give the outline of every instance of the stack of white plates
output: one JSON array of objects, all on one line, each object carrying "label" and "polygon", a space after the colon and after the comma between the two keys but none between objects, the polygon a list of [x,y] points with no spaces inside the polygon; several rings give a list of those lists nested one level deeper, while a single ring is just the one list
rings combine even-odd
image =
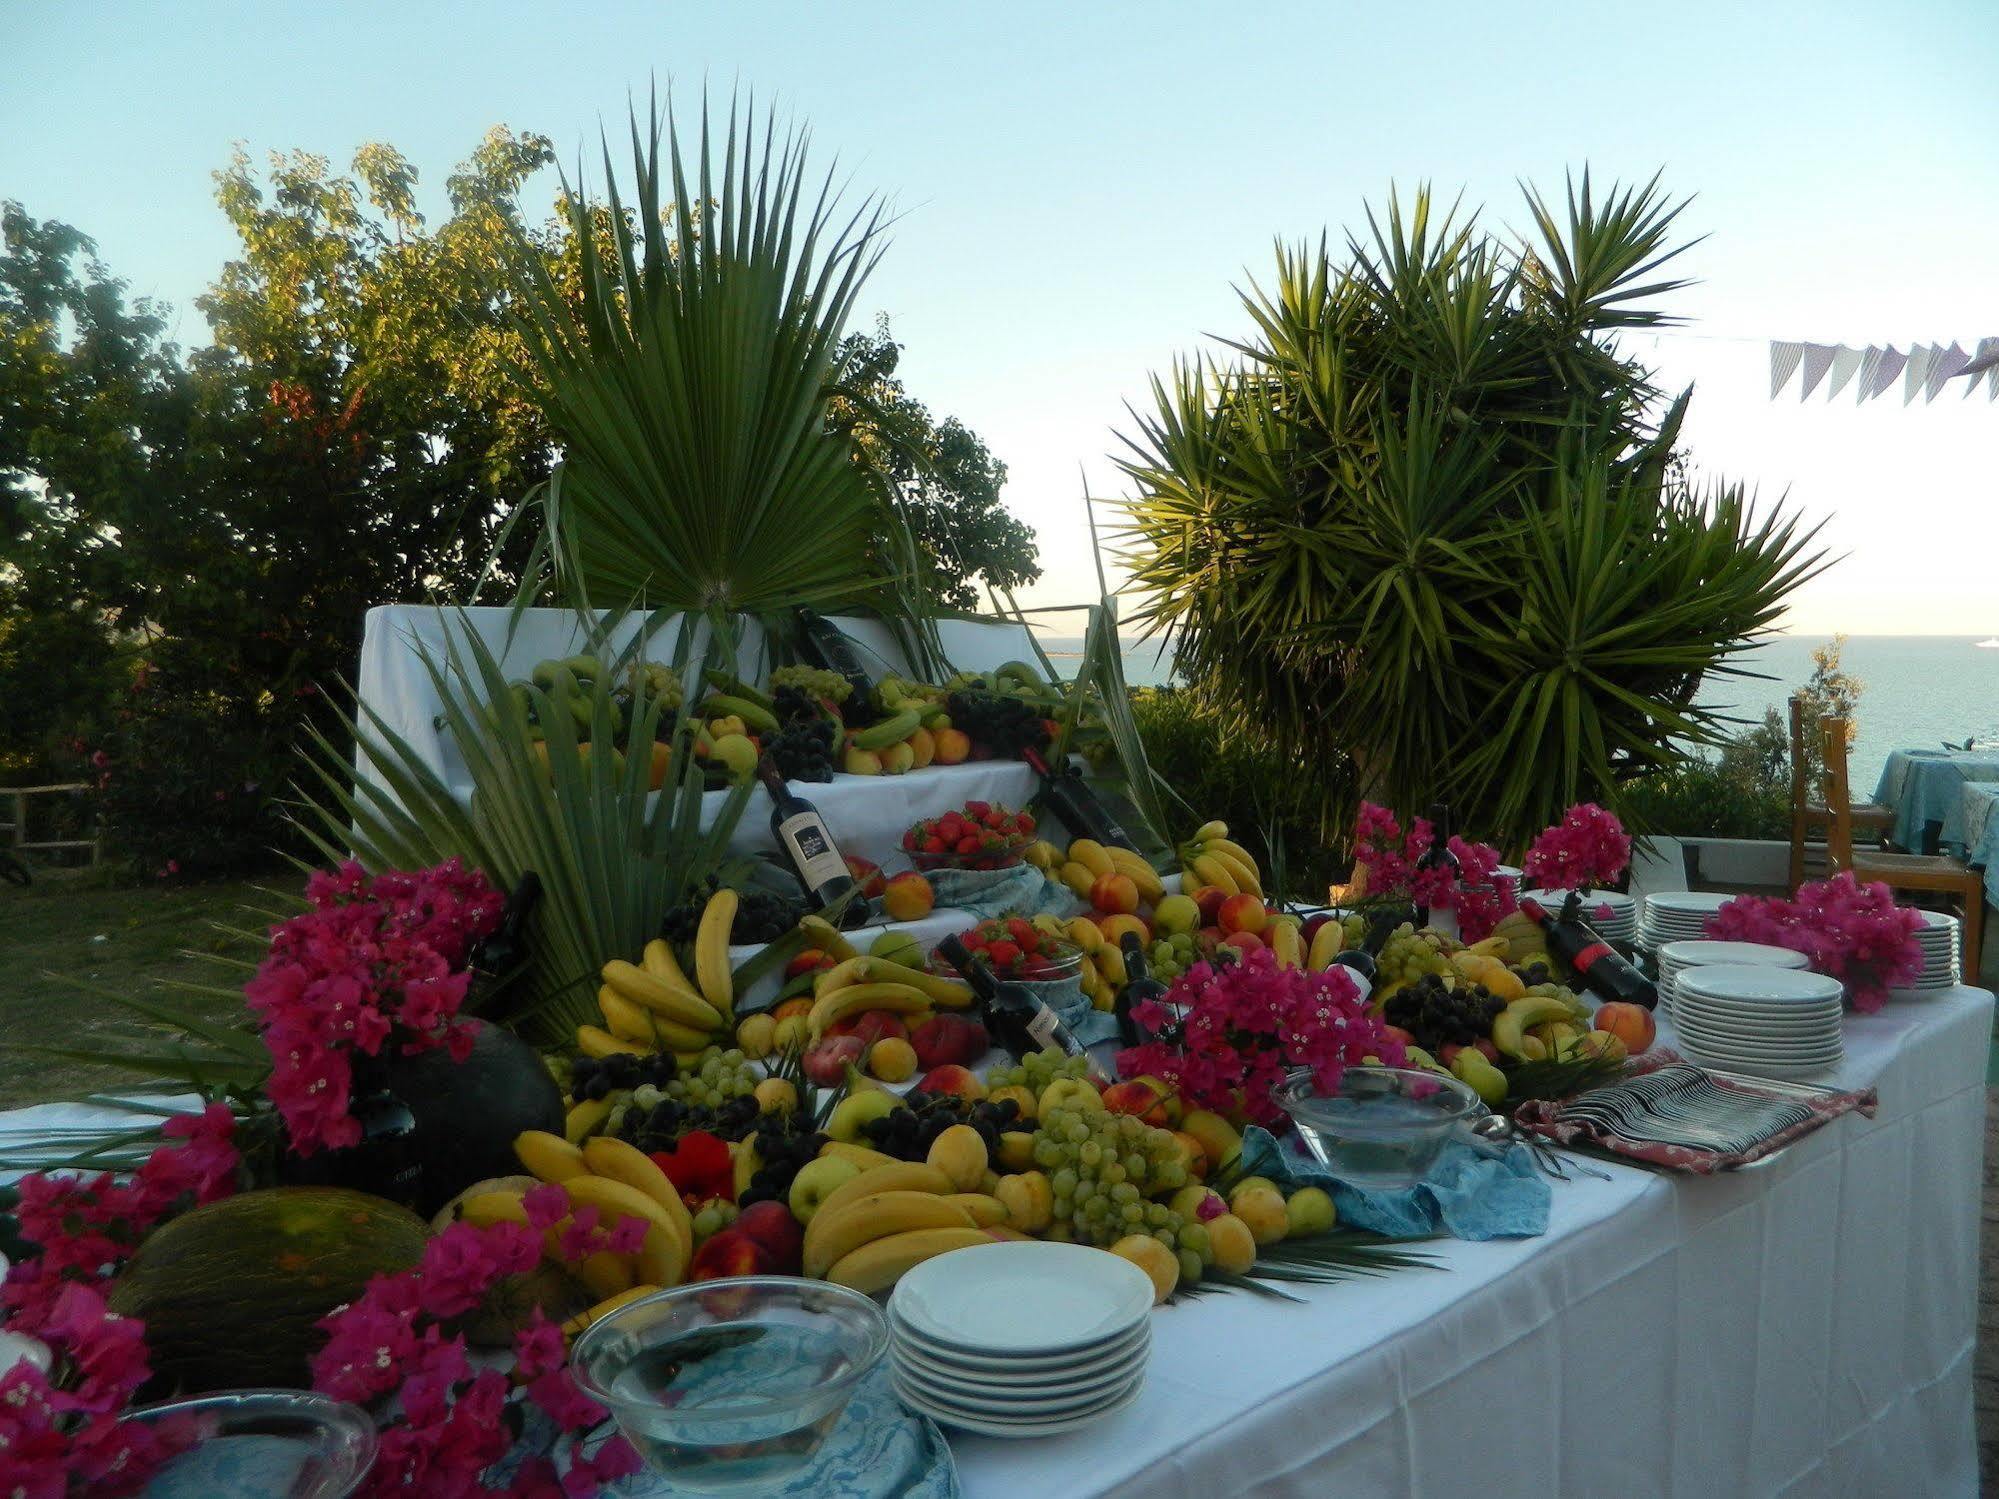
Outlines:
[{"label": "stack of white plates", "polygon": [[1151,1280],[1134,1263],[1098,1249],[1051,1242],[1007,1241],[959,1250],[924,1262],[899,1280],[889,1306],[892,1378],[905,1403],[939,1422],[996,1437],[1042,1437],[1083,1426],[1132,1403],[1141,1391],[1150,1347]]},{"label": "stack of white plates", "polygon": [[1919,913],[1927,924],[1915,934],[1923,952],[1924,966],[1920,976],[1904,988],[1894,992],[1915,997],[1929,997],[1958,983],[1961,964],[1959,919],[1947,913],[1924,910]]},{"label": "stack of white plates", "polygon": [[1686,968],[1677,975],[1672,1020],[1681,1051],[1695,1063],[1773,1078],[1796,1078],[1814,1075],[1836,1065],[1842,1057],[1843,988],[1838,980],[1808,971],[1737,965]]},{"label": "stack of white plates", "polygon": [[1704,938],[1706,921],[1722,906],[1736,897],[1722,892],[1675,891],[1652,894],[1645,897],[1637,944],[1641,948],[1654,951],[1672,943]]},{"label": "stack of white plates", "polygon": [[[1616,946],[1631,947],[1637,936],[1637,901],[1628,894],[1605,890],[1591,892],[1581,899],[1582,918],[1605,940]],[[1522,899],[1532,898],[1552,916],[1558,915],[1570,892],[1564,889],[1541,889],[1524,892]]]},{"label": "stack of white plates", "polygon": [[1670,1016],[1676,978],[1686,969],[1707,966],[1730,965],[1765,967],[1796,970],[1808,967],[1806,955],[1792,949],[1766,944],[1713,940],[1670,941],[1657,950],[1658,973],[1657,984],[1661,1005]]}]

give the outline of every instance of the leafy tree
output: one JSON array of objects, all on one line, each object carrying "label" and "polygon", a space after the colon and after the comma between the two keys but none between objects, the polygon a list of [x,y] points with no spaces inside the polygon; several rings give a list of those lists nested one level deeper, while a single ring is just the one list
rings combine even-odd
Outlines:
[{"label": "leafy tree", "polygon": [[909,526],[929,572],[925,582],[936,605],[973,612],[982,602],[975,581],[1009,590],[1035,581],[1041,575],[1033,530],[1005,509],[999,496],[1006,479],[1006,464],[993,457],[982,440],[954,417],[936,423],[925,406],[911,397],[896,373],[903,346],[892,339],[885,315],[871,334],[855,333],[844,339],[839,358],[848,367],[844,393],[833,400],[831,413],[836,427],[847,432],[858,452],[896,487]]}]

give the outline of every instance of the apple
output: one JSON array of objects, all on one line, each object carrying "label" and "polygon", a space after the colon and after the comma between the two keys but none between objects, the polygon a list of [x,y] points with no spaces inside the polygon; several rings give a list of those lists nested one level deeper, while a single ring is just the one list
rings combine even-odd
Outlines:
[{"label": "apple", "polygon": [[1260,936],[1255,933],[1245,930],[1230,933],[1222,939],[1223,945],[1234,947],[1245,953],[1265,948],[1265,944]]},{"label": "apple", "polygon": [[1384,1035],[1396,1041],[1405,1047],[1417,1044],[1413,1034],[1405,1028],[1393,1025],[1383,1025],[1382,1030]]},{"label": "apple", "polygon": [[921,942],[911,933],[885,931],[873,943],[868,952],[870,957],[893,963],[905,968],[922,969],[928,965]]},{"label": "apple", "polygon": [[1489,1037],[1479,1037],[1472,1044],[1473,1048],[1481,1053],[1490,1062],[1496,1065],[1500,1062],[1500,1054],[1496,1045]]},{"label": "apple", "polygon": [[1269,913],[1261,896],[1245,891],[1226,898],[1218,909],[1216,921],[1225,933],[1232,935],[1238,933],[1260,934],[1268,927]]},{"label": "apple", "polygon": [[1337,1215],[1334,1203],[1329,1194],[1320,1188],[1308,1186],[1295,1192],[1285,1203],[1288,1225],[1286,1237],[1303,1237],[1329,1232],[1337,1225]]},{"label": "apple", "polygon": [[828,954],[817,948],[807,948],[802,950],[787,963],[783,975],[788,979],[832,965],[833,961]]},{"label": "apple", "polygon": [[1222,904],[1231,897],[1218,886],[1203,886],[1194,891],[1191,898],[1195,901],[1201,924],[1205,926],[1216,926]]},{"label": "apple", "polygon": [[846,855],[845,861],[849,874],[860,887],[860,893],[864,898],[873,899],[881,897],[886,889],[882,868],[868,859],[855,855]]},{"label": "apple", "polygon": [[824,1038],[805,1053],[802,1064],[804,1073],[811,1081],[822,1086],[835,1087],[845,1081],[847,1065],[858,1066],[865,1054],[866,1044],[854,1034]]},{"label": "apple", "polygon": [[767,1250],[774,1263],[774,1273],[796,1275],[800,1270],[803,1230],[787,1205],[775,1200],[764,1200],[743,1209],[734,1226],[734,1231],[744,1235]]},{"label": "apple", "polygon": [[1596,1012],[1593,1023],[1595,1029],[1609,1033],[1623,1043],[1629,1055],[1640,1055],[1651,1047],[1656,1036],[1656,1023],[1652,1012],[1638,1005],[1617,1001],[1602,1004]]},{"label": "apple", "polygon": [[985,1097],[985,1088],[979,1078],[966,1067],[959,1064],[946,1064],[929,1069],[917,1085],[916,1091],[942,1096],[954,1096],[976,1103]]},{"label": "apple", "polygon": [[783,1001],[776,1005],[772,1011],[773,1018],[779,1022],[796,1017],[802,1019],[810,1014],[814,1001],[810,996],[797,996]]},{"label": "apple", "polygon": [[907,1039],[908,1032],[901,1019],[890,1011],[866,1010],[847,1016],[828,1027],[827,1035],[831,1037],[858,1036],[867,1047],[884,1038]]},{"label": "apple", "polygon": [[1329,921],[1336,919],[1331,912],[1321,911],[1306,917],[1301,927],[1301,938],[1308,946],[1320,928]]},{"label": "apple", "polygon": [[975,1061],[987,1051],[990,1041],[984,1026],[966,1016],[955,1014],[940,1014],[916,1026],[909,1036],[920,1066],[927,1069],[949,1064],[963,1064]]},{"label": "apple", "polygon": [[1092,884],[1089,896],[1090,903],[1095,910],[1106,915],[1135,913],[1139,903],[1139,893],[1135,883],[1130,876],[1114,872],[1098,877]]},{"label": "apple", "polygon": [[902,1106],[899,1096],[882,1089],[870,1087],[847,1095],[835,1106],[826,1122],[825,1133],[831,1140],[857,1144],[862,1139],[865,1125],[894,1112]]},{"label": "apple", "polygon": [[802,1223],[809,1223],[824,1199],[845,1182],[859,1174],[861,1167],[852,1160],[837,1154],[818,1157],[802,1166],[794,1177],[787,1199],[791,1212]]},{"label": "apple", "polygon": [[694,1254],[685,1279],[690,1282],[778,1273],[774,1257],[758,1240],[732,1227],[712,1235]]},{"label": "apple", "polygon": [[1154,907],[1153,922],[1158,931],[1170,936],[1181,933],[1191,933],[1202,921],[1199,905],[1190,897],[1183,894],[1170,894],[1161,897]]},{"label": "apple", "polygon": [[1164,1128],[1168,1123],[1165,1096],[1150,1080],[1141,1078],[1114,1084],[1102,1094],[1105,1109],[1110,1113],[1136,1116],[1148,1124]]}]

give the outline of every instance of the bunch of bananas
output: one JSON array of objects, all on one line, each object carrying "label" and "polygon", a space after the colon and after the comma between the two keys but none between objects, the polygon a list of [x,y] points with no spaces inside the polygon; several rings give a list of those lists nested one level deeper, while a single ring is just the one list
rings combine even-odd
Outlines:
[{"label": "bunch of bananas", "polygon": [[988,1175],[985,1147],[970,1126],[956,1126],[979,1145],[975,1152],[951,1131],[951,1148],[936,1162],[892,1162],[864,1167],[820,1199],[805,1218],[803,1273],[870,1294],[890,1289],[903,1274],[938,1254],[1018,1235],[1003,1228],[1010,1213],[997,1197],[974,1190]]},{"label": "bunch of bananas", "polygon": [[1190,839],[1178,846],[1178,852],[1182,868],[1183,888],[1190,891],[1201,886],[1214,886],[1231,895],[1244,892],[1263,895],[1262,881],[1254,859],[1241,845],[1229,840],[1226,822],[1213,820],[1199,827]]},{"label": "bunch of bananas", "polygon": [[1097,881],[1107,875],[1120,874],[1131,879],[1142,903],[1154,905],[1165,894],[1159,875],[1142,857],[1132,850],[1086,838],[1076,838],[1070,845],[1064,860],[1055,872],[1056,878],[1087,902]]},{"label": "bunch of bananas", "polygon": [[576,1038],[579,1051],[596,1059],[621,1051],[642,1055],[668,1049],[685,1065],[712,1044],[727,1046],[734,1023],[734,974],[728,958],[729,936],[740,898],[735,890],[723,886],[710,896],[703,909],[695,940],[695,979],[691,984],[667,941],[657,938],[646,944],[640,965],[616,958],[604,964],[597,998],[606,1026],[579,1025]]},{"label": "bunch of bananas", "polygon": [[1076,944],[1083,951],[1081,981],[1082,991],[1096,1009],[1106,1011],[1113,1009],[1116,996],[1130,979],[1121,948],[1105,937],[1100,927],[1086,915],[1073,918],[1065,925],[1052,916],[1035,917],[1035,924]]},{"label": "bunch of bananas", "polygon": [[[612,1309],[635,1296],[681,1283],[692,1255],[695,1240],[691,1217],[676,1188],[652,1159],[626,1141],[601,1135],[579,1146],[547,1132],[528,1131],[514,1141],[515,1152],[524,1168],[541,1182],[560,1185],[573,1209],[595,1208],[600,1227],[608,1229],[631,1217],[645,1223],[644,1243],[635,1255],[599,1250],[572,1262],[565,1257],[562,1241],[572,1222],[566,1217],[543,1231],[543,1258],[564,1266],[599,1302],[563,1326],[571,1337]],[[456,1204],[459,1218],[482,1228],[501,1222],[529,1225],[523,1189],[496,1185],[491,1190],[476,1191]]]},{"label": "bunch of bananas", "polygon": [[813,984],[813,1004],[805,1019],[808,1036],[815,1041],[832,1025],[848,1016],[874,1010],[912,1018],[907,1023],[916,1024],[937,1008],[964,1009],[972,1003],[972,992],[966,983],[881,958],[858,954],[843,959],[816,974]]}]

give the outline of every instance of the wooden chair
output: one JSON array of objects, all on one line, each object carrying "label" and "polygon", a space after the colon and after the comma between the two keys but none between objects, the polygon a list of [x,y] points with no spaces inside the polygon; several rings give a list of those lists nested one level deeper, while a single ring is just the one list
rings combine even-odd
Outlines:
[{"label": "wooden chair", "polygon": [[[1833,816],[1825,799],[1813,800],[1806,770],[1805,741],[1805,701],[1801,694],[1789,698],[1789,722],[1791,778],[1791,812],[1789,885],[1794,891],[1804,880],[1806,843],[1811,826],[1829,826]],[[1896,820],[1892,809],[1871,803],[1850,807],[1851,826],[1872,832],[1879,843]]]},{"label": "wooden chair", "polygon": [[1983,874],[1948,856],[1865,851],[1856,854],[1852,845],[1852,821],[1847,776],[1847,720],[1827,716],[1820,721],[1821,739],[1827,775],[1827,798],[1832,817],[1827,840],[1829,861],[1834,871],[1849,869],[1859,881],[1885,883],[1894,891],[1922,891],[1957,896],[1962,906],[1961,954],[1963,983],[1978,983],[1985,896]]}]

